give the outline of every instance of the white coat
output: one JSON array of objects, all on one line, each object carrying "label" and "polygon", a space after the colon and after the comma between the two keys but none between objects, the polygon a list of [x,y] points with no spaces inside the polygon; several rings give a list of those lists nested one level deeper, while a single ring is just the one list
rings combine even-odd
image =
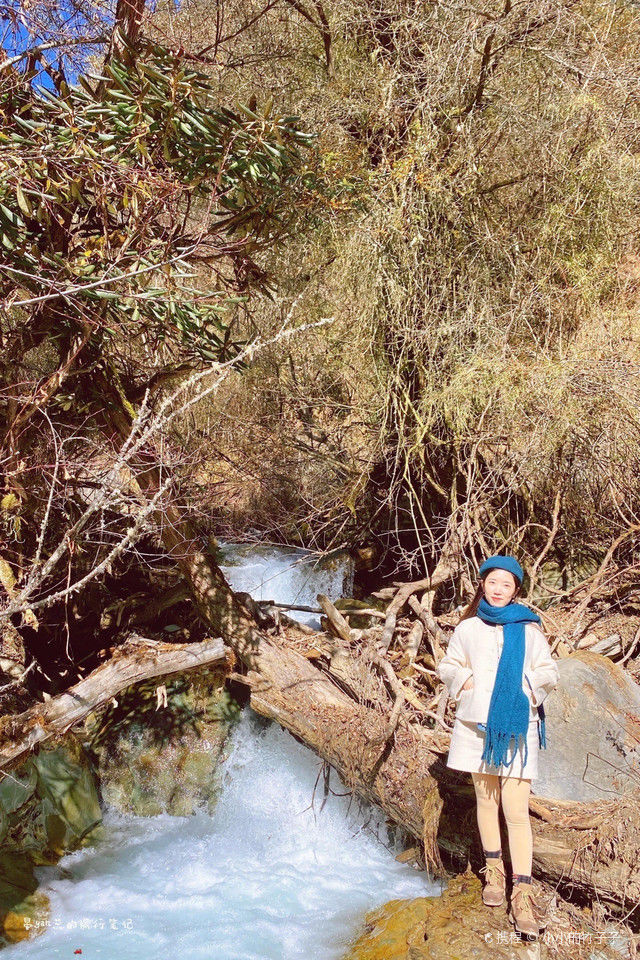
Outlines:
[{"label": "white coat", "polygon": [[[503,640],[503,629],[501,625],[487,624],[477,616],[460,621],[449,642],[446,654],[437,666],[437,673],[448,689],[450,696],[456,701],[456,719],[486,723]],[[558,669],[552,657],[549,644],[536,623],[525,623],[525,650],[522,687],[530,702],[530,720],[538,717],[537,708],[558,683]],[[473,678],[473,687],[463,692],[462,687],[469,677]]]}]

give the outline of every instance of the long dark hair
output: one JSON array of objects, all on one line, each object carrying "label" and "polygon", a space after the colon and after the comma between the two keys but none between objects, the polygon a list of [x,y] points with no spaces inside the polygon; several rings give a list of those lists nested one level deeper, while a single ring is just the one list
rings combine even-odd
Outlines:
[{"label": "long dark hair", "polygon": [[[461,615],[459,622],[476,616],[479,603],[484,594],[484,581],[491,571],[487,571],[485,577],[481,578],[475,594],[473,598]],[[517,588],[511,602],[515,601],[522,594],[522,585],[518,583],[514,576],[514,580]]]}]

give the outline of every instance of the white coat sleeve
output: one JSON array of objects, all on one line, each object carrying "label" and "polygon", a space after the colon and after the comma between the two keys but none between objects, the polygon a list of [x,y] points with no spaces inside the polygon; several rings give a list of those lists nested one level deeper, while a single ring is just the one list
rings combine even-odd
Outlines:
[{"label": "white coat sleeve", "polygon": [[531,662],[527,670],[527,675],[532,689],[534,706],[540,705],[558,683],[559,675],[557,666],[551,655],[550,647],[543,633],[534,625]]},{"label": "white coat sleeve", "polygon": [[450,696],[457,701],[461,693],[463,686],[467,679],[473,676],[473,672],[463,646],[462,640],[457,626],[449,641],[446,653],[437,667],[437,673],[448,689]]}]

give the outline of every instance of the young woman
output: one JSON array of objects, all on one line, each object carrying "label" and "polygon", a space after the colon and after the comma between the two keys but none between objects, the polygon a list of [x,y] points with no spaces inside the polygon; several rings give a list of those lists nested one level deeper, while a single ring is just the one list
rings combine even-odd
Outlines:
[{"label": "young woman", "polygon": [[457,705],[447,764],[450,768],[471,772],[476,795],[478,826],[486,863],[481,872],[485,872],[484,903],[493,907],[503,904],[506,885],[499,826],[499,806],[501,800],[507,826],[513,876],[510,917],[518,932],[536,937],[541,933],[535,914],[531,883],[532,855],[532,832],[528,809],[531,780],[537,776],[538,748],[546,746],[543,701],[558,683],[558,671],[545,638],[538,626],[540,618],[523,604],[514,602],[521,589],[524,574],[519,562],[511,556],[491,556],[479,569],[480,582],[475,596],[454,631],[437,671]]}]

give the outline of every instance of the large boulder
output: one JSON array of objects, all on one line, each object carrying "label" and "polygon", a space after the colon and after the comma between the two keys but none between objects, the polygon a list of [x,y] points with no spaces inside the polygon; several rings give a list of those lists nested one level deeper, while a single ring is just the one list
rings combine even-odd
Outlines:
[{"label": "large boulder", "polygon": [[640,792],[640,687],[626,671],[604,656],[588,651],[578,651],[558,662],[559,676],[558,686],[545,701],[547,748],[540,751],[539,775],[532,783],[532,792],[539,795],[568,800],[587,801]]}]

